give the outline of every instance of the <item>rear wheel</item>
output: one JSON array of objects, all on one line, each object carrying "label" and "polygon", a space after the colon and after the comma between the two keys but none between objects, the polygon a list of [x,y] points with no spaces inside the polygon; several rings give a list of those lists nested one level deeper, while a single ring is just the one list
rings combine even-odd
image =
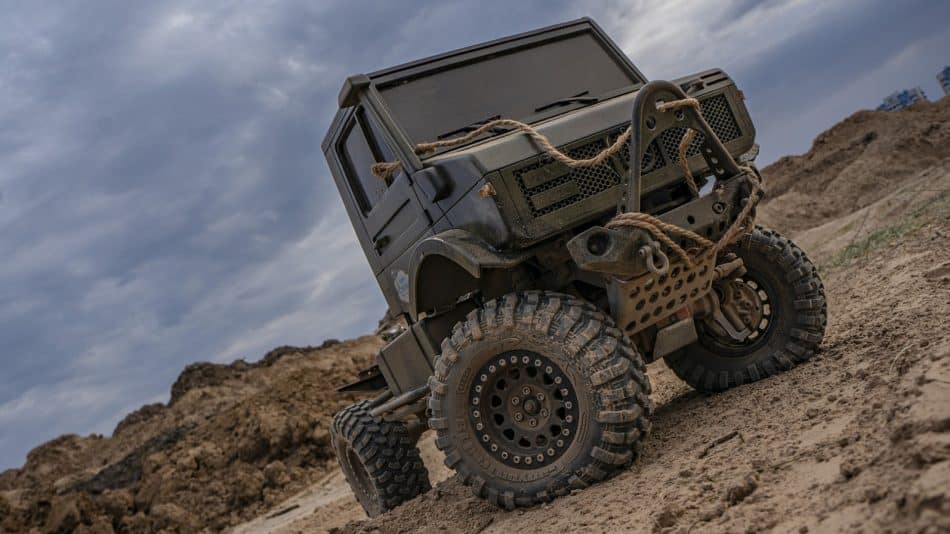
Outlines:
[{"label": "rear wheel", "polygon": [[361,401],[346,408],[335,416],[331,429],[331,442],[344,475],[358,501],[370,517],[381,514],[430,489],[428,473],[414,444],[404,424],[396,421],[386,421],[370,414],[370,401]]},{"label": "rear wheel", "polygon": [[587,302],[565,295],[541,292],[510,294],[475,311],[454,327],[451,337],[444,340],[431,382],[429,426],[437,431],[436,445],[446,454],[445,462],[479,496],[507,509],[535,504],[609,477],[634,459],[639,442],[648,429],[650,386],[639,354],[608,317]]},{"label": "rear wheel", "polygon": [[744,275],[719,281],[714,287],[724,313],[731,321],[707,319],[697,321],[699,341],[665,357],[665,361],[675,374],[699,391],[720,391],[767,377],[791,368],[812,356],[823,338],[827,319],[827,310],[823,286],[816,269],[804,253],[791,241],[774,231],[758,227],[728,250],[742,258],[747,271]]}]

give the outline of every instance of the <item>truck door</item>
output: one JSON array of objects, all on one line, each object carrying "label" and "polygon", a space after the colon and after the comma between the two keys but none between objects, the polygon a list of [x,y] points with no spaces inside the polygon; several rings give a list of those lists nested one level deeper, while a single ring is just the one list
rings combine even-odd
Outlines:
[{"label": "truck door", "polygon": [[[431,226],[431,221],[417,198],[409,176],[403,170],[397,171],[388,181],[378,178],[369,171],[372,163],[396,160],[387,138],[376,120],[363,107],[357,107],[345,125],[338,145],[339,157],[360,215],[364,232],[359,236],[374,273],[377,277]],[[392,289],[382,284],[388,300]]]}]

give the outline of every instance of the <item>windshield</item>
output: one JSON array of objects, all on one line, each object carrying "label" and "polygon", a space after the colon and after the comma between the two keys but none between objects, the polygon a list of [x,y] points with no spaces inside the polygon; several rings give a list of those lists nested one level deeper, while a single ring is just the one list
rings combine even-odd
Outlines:
[{"label": "windshield", "polygon": [[[414,144],[459,135],[468,127],[498,117],[530,122],[539,118],[542,110],[545,116],[597,101],[596,97],[643,82],[613,56],[592,33],[580,33],[558,40],[545,42],[504,52],[388,84],[379,88],[380,94],[397,121]],[[577,98],[578,94],[590,98]]]}]

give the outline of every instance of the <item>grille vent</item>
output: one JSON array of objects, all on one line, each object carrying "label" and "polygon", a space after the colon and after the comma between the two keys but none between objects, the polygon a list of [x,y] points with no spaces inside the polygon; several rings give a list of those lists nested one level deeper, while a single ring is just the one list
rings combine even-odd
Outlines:
[{"label": "grille vent", "polygon": [[[740,137],[741,133],[724,95],[718,95],[700,102],[703,115],[709,125],[723,143],[727,142]],[[666,153],[672,158],[678,158],[679,144],[685,134],[685,128],[673,128],[661,133],[660,140]],[[698,132],[695,138],[687,150],[687,156],[691,157],[700,153],[700,148],[705,136]]]},{"label": "grille vent", "polygon": [[[615,166],[608,163],[595,167],[571,169],[543,156],[540,160],[514,171],[514,176],[529,207],[533,217],[540,217],[574,204],[621,183],[623,179]],[[701,101],[703,116],[723,143],[733,140],[742,135],[725,95],[720,94]],[[645,175],[665,167],[669,161],[674,161],[678,156],[679,143],[686,131],[682,127],[665,131],[649,147],[641,164],[641,173]],[[574,159],[591,158],[614,142],[628,125],[624,124],[605,137],[566,151]],[[630,158],[629,146],[625,146],[619,154],[619,169],[627,169]],[[699,133],[687,151],[688,157],[699,153],[704,136]],[[551,174],[542,180],[532,179],[539,171]]]},{"label": "grille vent", "polygon": [[[572,169],[562,176],[545,182],[530,189],[525,182],[525,175],[547,165],[561,165],[545,157],[542,161],[537,162],[517,170],[514,174],[520,189],[525,196],[533,216],[537,217],[545,215],[606,190],[620,183],[621,177],[608,163],[599,166]],[[578,147],[567,152],[569,156],[575,159],[585,159],[593,157],[608,146],[602,139]],[[552,197],[552,193],[556,196],[558,188],[564,192],[560,198]],[[572,183],[577,186],[564,187]]]}]

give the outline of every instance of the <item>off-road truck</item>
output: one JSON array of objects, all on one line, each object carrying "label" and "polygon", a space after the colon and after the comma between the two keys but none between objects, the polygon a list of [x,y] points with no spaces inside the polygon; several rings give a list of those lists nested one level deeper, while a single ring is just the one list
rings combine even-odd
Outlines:
[{"label": "off-road truck", "polygon": [[[506,508],[532,505],[610,477],[632,461],[649,426],[651,388],[644,365],[662,357],[675,374],[700,391],[719,391],[776,374],[811,357],[823,337],[826,320],[824,291],[814,266],[794,243],[767,228],[742,226],[753,213],[761,178],[753,167],[755,131],[739,88],[721,69],[708,70],[669,82],[648,80],[592,20],[583,19],[462,49],[346,80],[339,95],[339,109],[321,145],[351,222],[393,316],[403,320],[407,328],[381,349],[373,367],[339,390],[378,393],[341,411],[333,421],[332,442],[346,478],[369,516],[379,514],[427,490],[430,483],[415,443],[424,429],[433,429],[446,462],[476,494]],[[492,126],[473,139],[421,151],[419,144],[463,137],[501,118],[528,124],[537,137],[515,128]],[[538,146],[542,137],[573,161],[591,158],[612,146],[622,147],[595,164],[572,165]],[[377,164],[388,164],[394,172],[373,174]],[[699,106],[665,106],[694,99]],[[699,134],[681,145],[688,128]]]}]

